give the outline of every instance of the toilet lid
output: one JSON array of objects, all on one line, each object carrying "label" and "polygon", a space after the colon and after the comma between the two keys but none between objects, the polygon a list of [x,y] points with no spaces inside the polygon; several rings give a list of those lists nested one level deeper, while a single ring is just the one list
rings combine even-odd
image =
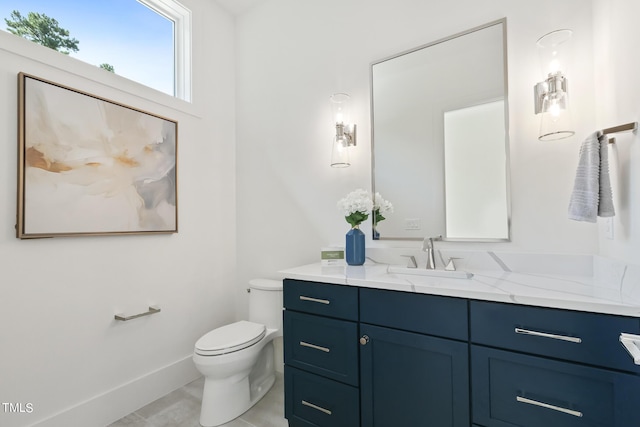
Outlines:
[{"label": "toilet lid", "polygon": [[266,333],[265,325],[246,321],[239,321],[216,329],[204,335],[196,342],[195,349],[196,353],[201,355],[212,356],[225,354],[233,352],[249,347],[262,339]]},{"label": "toilet lid", "polygon": [[283,284],[282,280],[264,279],[250,279],[249,284],[250,288],[255,289],[270,291],[282,291],[283,288]]}]

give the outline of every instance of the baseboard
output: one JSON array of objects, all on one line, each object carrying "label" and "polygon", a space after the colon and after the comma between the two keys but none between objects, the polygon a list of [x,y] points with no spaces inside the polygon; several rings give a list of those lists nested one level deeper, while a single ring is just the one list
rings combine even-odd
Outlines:
[{"label": "baseboard", "polygon": [[171,392],[198,378],[200,374],[193,363],[191,354],[183,359],[134,380],[121,386],[87,400],[39,422],[35,423],[30,427],[104,427]]}]

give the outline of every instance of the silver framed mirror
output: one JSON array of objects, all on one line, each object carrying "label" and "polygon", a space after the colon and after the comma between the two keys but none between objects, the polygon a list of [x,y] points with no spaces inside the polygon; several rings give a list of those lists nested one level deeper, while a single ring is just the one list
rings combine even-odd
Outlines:
[{"label": "silver framed mirror", "polygon": [[510,240],[509,153],[506,23],[506,17],[372,63],[370,70],[372,134],[372,189],[394,204],[394,213],[378,224],[374,224],[373,239],[416,240],[429,236],[443,236],[443,240],[500,242]]}]

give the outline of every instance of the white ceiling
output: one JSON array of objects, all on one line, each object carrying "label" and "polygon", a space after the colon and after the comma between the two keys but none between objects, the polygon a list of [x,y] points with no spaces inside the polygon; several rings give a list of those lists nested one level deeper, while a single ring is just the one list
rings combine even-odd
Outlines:
[{"label": "white ceiling", "polygon": [[235,16],[239,15],[245,12],[264,0],[216,0],[218,4]]}]

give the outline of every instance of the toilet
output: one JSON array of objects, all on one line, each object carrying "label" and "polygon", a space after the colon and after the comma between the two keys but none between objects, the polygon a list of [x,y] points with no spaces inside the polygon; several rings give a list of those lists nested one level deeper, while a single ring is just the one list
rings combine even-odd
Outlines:
[{"label": "toilet", "polygon": [[273,339],[282,336],[282,281],[266,279],[254,279],[249,282],[249,321],[244,320],[220,327],[205,334],[195,344],[193,359],[196,367],[205,378],[200,419],[200,424],[205,427],[219,426],[236,418],[250,408],[262,398],[275,382],[274,348]]}]

